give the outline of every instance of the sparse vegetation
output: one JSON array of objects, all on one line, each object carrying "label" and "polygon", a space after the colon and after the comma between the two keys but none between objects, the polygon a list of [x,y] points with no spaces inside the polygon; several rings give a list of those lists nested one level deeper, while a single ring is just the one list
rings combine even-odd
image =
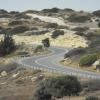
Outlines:
[{"label": "sparse vegetation", "polygon": [[48,23],[46,27],[49,28],[55,28],[55,30],[58,26],[58,24],[56,23]]},{"label": "sparse vegetation", "polygon": [[73,95],[79,95],[79,94],[82,89],[80,83],[76,77],[70,76],[60,76],[56,77],[52,77],[45,80],[40,83],[38,87],[39,87],[35,93],[37,95],[34,95],[34,98],[39,98],[34,100],[51,100],[52,97],[61,98],[63,98],[63,96],[69,96],[69,97]]},{"label": "sparse vegetation", "polygon": [[77,27],[72,29],[73,31],[84,32],[90,29],[87,27]]},{"label": "sparse vegetation", "polygon": [[43,45],[38,45],[35,49],[34,51],[35,53],[40,52],[43,50],[44,50],[44,49]]},{"label": "sparse vegetation", "polygon": [[47,9],[41,10],[45,13],[58,13],[59,9],[60,8],[53,8],[51,9]]},{"label": "sparse vegetation", "polygon": [[19,25],[22,25],[24,23],[22,21],[16,20],[11,22],[10,21],[9,26]]},{"label": "sparse vegetation", "polygon": [[44,47],[50,47],[50,43],[49,38],[45,38],[47,39],[42,40],[42,43]]},{"label": "sparse vegetation", "polygon": [[89,66],[94,63],[97,59],[97,54],[90,54],[92,55],[87,55],[82,57],[80,60],[79,65],[82,66]]},{"label": "sparse vegetation", "polygon": [[98,17],[100,17],[100,10],[96,10],[98,11],[94,11],[93,14]]},{"label": "sparse vegetation", "polygon": [[76,22],[83,23],[89,20],[90,20],[90,16],[85,16],[79,15],[73,14],[75,15],[71,15],[68,19],[68,21],[72,22]]},{"label": "sparse vegetation", "polygon": [[10,34],[6,34],[5,33],[4,38],[5,39],[1,40],[0,45],[0,56],[4,56],[13,52],[16,48],[15,42],[14,41],[11,35]]},{"label": "sparse vegetation", "polygon": [[84,48],[76,48],[71,50],[63,56],[65,57],[64,58],[72,57],[73,56],[83,54],[86,52]]},{"label": "sparse vegetation", "polygon": [[11,34],[13,34],[24,33],[24,32],[29,30],[29,27],[27,26],[23,26],[19,25],[21,26],[17,26],[13,28],[10,30]]},{"label": "sparse vegetation", "polygon": [[59,36],[62,35],[64,35],[64,31],[62,30],[56,30],[52,33],[51,37],[55,39]]}]

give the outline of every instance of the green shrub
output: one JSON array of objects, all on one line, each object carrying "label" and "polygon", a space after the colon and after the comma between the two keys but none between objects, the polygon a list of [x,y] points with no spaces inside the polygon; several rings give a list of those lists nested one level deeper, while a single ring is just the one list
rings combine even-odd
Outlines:
[{"label": "green shrub", "polygon": [[22,25],[24,23],[21,21],[16,20],[11,22],[7,25],[13,26],[14,25]]},{"label": "green shrub", "polygon": [[98,97],[92,96],[88,96],[88,98],[87,96],[85,100],[100,100]]},{"label": "green shrub", "polygon": [[47,39],[42,40],[42,43],[44,47],[50,47],[50,43],[49,38],[45,38]]},{"label": "green shrub", "polygon": [[74,95],[74,96],[79,94],[80,93],[82,89],[80,83],[76,77],[72,76],[60,76],[56,77],[53,77],[46,79],[43,81],[39,83],[38,88],[35,92],[34,99],[32,100],[36,99],[34,100],[51,100],[52,97],[61,98],[65,96],[69,96],[69,97],[73,95]]},{"label": "green shrub", "polygon": [[89,20],[90,20],[90,16],[87,15],[87,16],[78,15],[74,14],[75,15],[71,15],[68,19],[68,21],[72,22],[76,22],[83,23]]},{"label": "green shrub", "polygon": [[73,31],[84,32],[88,30],[90,28],[86,27],[76,27],[72,29]]},{"label": "green shrub", "polygon": [[98,17],[100,17],[100,10],[96,10],[98,11],[94,11],[93,14]]},{"label": "green shrub", "polygon": [[58,28],[58,24],[56,23],[48,23],[46,27],[49,28]]},{"label": "green shrub", "polygon": [[58,13],[59,9],[60,8],[53,8],[51,9],[43,9],[42,11],[45,13]]},{"label": "green shrub", "polygon": [[64,31],[60,30],[56,30],[52,33],[51,37],[55,39],[56,38],[61,35],[64,35]]},{"label": "green shrub", "polygon": [[5,33],[4,38],[5,39],[1,40],[0,45],[0,56],[4,56],[11,53],[12,52],[16,49],[16,46],[14,41],[11,35],[7,34],[6,35]]},{"label": "green shrub", "polygon": [[9,31],[13,34],[24,33],[24,32],[29,30],[29,27],[27,26],[17,26],[15,27]]},{"label": "green shrub", "polygon": [[38,45],[35,49],[34,51],[35,53],[40,52],[43,50],[43,46],[42,45]]},{"label": "green shrub", "polygon": [[80,60],[79,65],[82,66],[89,66],[94,63],[97,59],[97,55],[95,54],[90,54],[92,55],[87,55],[82,57]]},{"label": "green shrub", "polygon": [[80,47],[81,48],[75,48],[71,50],[64,55],[64,58],[72,57],[78,55],[86,53],[86,50],[85,49]]}]

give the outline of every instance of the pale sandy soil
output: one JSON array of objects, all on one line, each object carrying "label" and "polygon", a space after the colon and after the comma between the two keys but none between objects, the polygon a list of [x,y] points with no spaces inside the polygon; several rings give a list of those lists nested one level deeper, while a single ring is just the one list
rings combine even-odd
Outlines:
[{"label": "pale sandy soil", "polygon": [[87,40],[84,39],[84,38],[74,34],[70,33],[63,35],[65,36],[60,36],[56,39],[52,39],[49,33],[48,34],[36,36],[16,36],[18,35],[14,36],[14,38],[16,42],[16,43],[20,43],[25,42],[23,43],[28,44],[41,43],[42,40],[46,38],[50,38],[50,41],[51,45],[55,46],[68,47],[74,47],[72,48],[77,47],[87,47],[88,45],[87,44]]},{"label": "pale sandy soil", "polygon": [[[65,35],[57,37],[59,38],[53,39],[52,39],[50,35],[52,33],[48,33],[44,35],[40,35],[38,36],[36,35],[32,36],[34,35],[30,36],[22,36],[14,35],[14,37],[12,38],[14,38],[16,43],[19,43],[17,44],[24,42],[22,43],[29,44],[34,44],[34,43],[38,44],[36,43],[41,44],[41,41],[46,38],[49,38],[50,40],[51,45],[55,46],[68,47],[74,48],[75,47],[86,47],[89,45],[87,43],[89,42],[82,37],[74,34],[72,33],[74,32],[69,31],[66,33],[65,34]],[[0,39],[2,39],[2,36],[0,36]]]},{"label": "pale sandy soil", "polygon": [[26,15],[30,16],[34,18],[38,18],[42,21],[53,23],[57,23],[59,25],[64,25],[65,26],[66,25],[63,20],[64,19],[51,17],[45,16],[43,16],[35,14],[28,14]]}]

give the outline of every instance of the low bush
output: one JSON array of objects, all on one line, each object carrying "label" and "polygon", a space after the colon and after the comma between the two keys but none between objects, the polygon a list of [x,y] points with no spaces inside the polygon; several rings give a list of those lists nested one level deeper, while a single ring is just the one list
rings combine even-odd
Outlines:
[{"label": "low bush", "polygon": [[43,9],[42,11],[45,13],[58,13],[59,9],[60,8],[53,8],[51,9]]},{"label": "low bush", "polygon": [[98,97],[92,96],[88,96],[88,98],[87,96],[85,100],[100,100]]},{"label": "low bush", "polygon": [[44,49],[42,45],[38,45],[35,49],[34,51],[35,53],[40,52]]},{"label": "low bush", "polygon": [[63,56],[65,57],[64,58],[72,57],[76,55],[83,54],[86,52],[84,48],[76,48],[71,50]]},{"label": "low bush", "polygon": [[10,33],[13,34],[24,33],[24,32],[29,30],[29,27],[27,26],[17,26],[10,30]]},{"label": "low bush", "polygon": [[84,32],[88,30],[90,28],[86,27],[77,27],[72,29],[73,31]]},{"label": "low bush", "polygon": [[14,25],[22,25],[24,23],[21,21],[16,20],[11,22],[7,25],[13,26]]},{"label": "low bush", "polygon": [[51,37],[55,39],[56,38],[61,35],[64,35],[64,31],[62,30],[56,30],[52,33]]},{"label": "low bush", "polygon": [[5,39],[1,40],[0,45],[0,56],[4,56],[13,52],[16,48],[16,46],[14,41],[11,35],[7,34],[6,35],[5,33],[4,38]]},{"label": "low bush", "polygon": [[97,59],[97,57],[98,59],[97,54],[92,54],[90,55],[86,55],[81,58],[79,64],[81,66],[89,66],[93,64]]},{"label": "low bush", "polygon": [[73,76],[60,76],[56,77],[52,77],[44,80],[45,81],[40,82],[36,91],[35,92],[34,99],[32,100],[53,100],[50,98],[54,97],[59,98],[63,98],[65,96],[69,96],[69,97],[73,95],[74,95],[74,96],[79,94],[81,91],[82,90],[81,85],[77,78]]},{"label": "low bush", "polygon": [[50,47],[50,42],[49,38],[45,38],[47,39],[42,40],[42,43],[44,47]]},{"label": "low bush", "polygon": [[100,17],[100,10],[96,10],[98,11],[94,11],[93,14],[98,17]]},{"label": "low bush", "polygon": [[30,19],[31,17],[25,14],[21,13],[16,13],[18,14],[15,14],[14,18],[19,19]]},{"label": "low bush", "polygon": [[83,23],[89,20],[90,20],[90,16],[86,15],[88,16],[77,15],[76,14],[72,15],[68,18],[66,19],[71,22],[76,22]]},{"label": "low bush", "polygon": [[80,36],[84,36],[84,33],[82,32],[76,32],[75,34]]},{"label": "low bush", "polygon": [[45,26],[48,28],[58,28],[58,24],[56,23],[49,23]]}]

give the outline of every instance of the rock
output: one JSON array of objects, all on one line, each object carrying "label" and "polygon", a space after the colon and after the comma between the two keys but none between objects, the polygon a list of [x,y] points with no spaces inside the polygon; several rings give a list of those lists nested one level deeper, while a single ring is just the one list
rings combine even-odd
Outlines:
[{"label": "rock", "polygon": [[31,78],[32,83],[33,82],[37,80],[37,77],[32,77],[34,78]]},{"label": "rock", "polygon": [[92,64],[93,67],[96,68],[99,64],[100,66],[100,59],[96,61]]},{"label": "rock", "polygon": [[4,85],[8,82],[3,82],[5,83],[1,83],[1,85]]},{"label": "rock", "polygon": [[15,74],[14,73],[12,77],[14,78],[18,77],[20,73],[19,72]]},{"label": "rock", "polygon": [[6,71],[2,71],[1,74],[1,76],[5,77],[6,75],[7,77],[7,72]]}]

